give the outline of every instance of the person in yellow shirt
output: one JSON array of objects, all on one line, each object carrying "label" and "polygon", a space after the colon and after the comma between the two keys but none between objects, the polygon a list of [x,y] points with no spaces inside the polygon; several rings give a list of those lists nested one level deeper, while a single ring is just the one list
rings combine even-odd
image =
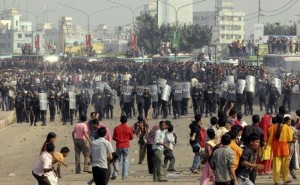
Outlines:
[{"label": "person in yellow shirt", "polygon": [[267,146],[271,146],[271,148],[273,152],[273,175],[274,185],[279,185],[279,182],[280,174],[282,174],[282,178],[284,182],[285,185],[286,185],[292,182],[288,179],[289,171],[289,162],[290,164],[289,155],[289,142],[293,142],[293,132],[289,126],[290,125],[284,124],[283,123],[283,115],[278,114],[277,116],[272,119],[272,122],[277,123],[272,125],[269,129],[269,139],[267,145]]},{"label": "person in yellow shirt", "polygon": [[229,147],[233,150],[235,157],[234,166],[234,170],[236,170],[238,168],[239,162],[241,156],[243,151],[241,147],[237,144],[238,140],[239,132],[238,127],[231,127],[233,128],[229,131],[229,135],[231,136],[231,144],[230,142]]},{"label": "person in yellow shirt", "polygon": [[55,171],[58,178],[61,178],[62,177],[60,171],[60,166],[63,165],[66,167],[68,167],[68,165],[64,162],[64,158],[67,157],[70,151],[68,147],[65,147],[61,148],[60,152],[54,152],[53,155],[53,159],[52,163],[53,165],[57,163],[58,163],[57,168]]}]

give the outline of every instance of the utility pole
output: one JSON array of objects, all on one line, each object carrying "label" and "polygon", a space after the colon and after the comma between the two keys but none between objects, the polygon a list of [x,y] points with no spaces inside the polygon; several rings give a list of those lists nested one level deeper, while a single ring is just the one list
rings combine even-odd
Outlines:
[{"label": "utility pole", "polygon": [[260,23],[261,9],[261,0],[259,0],[259,4],[258,17],[258,23]]},{"label": "utility pole", "polygon": [[[255,51],[257,58],[257,66],[259,66],[259,44],[258,44],[255,50]],[[261,9],[261,0],[259,0],[259,4],[258,17],[258,25],[260,23]]]},{"label": "utility pole", "polygon": [[[217,0],[215,0],[215,27],[217,27],[218,23],[217,24],[218,18],[218,9]],[[217,42],[215,45],[215,63],[217,63]],[[219,32],[220,34],[220,31]]]}]

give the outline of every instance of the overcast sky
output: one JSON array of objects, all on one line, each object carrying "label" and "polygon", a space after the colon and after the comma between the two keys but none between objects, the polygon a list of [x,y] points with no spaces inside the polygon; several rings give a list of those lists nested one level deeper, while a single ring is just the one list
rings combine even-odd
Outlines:
[{"label": "overcast sky", "polygon": [[[273,15],[273,16],[266,16],[261,18],[261,22],[265,23],[268,22],[279,22],[282,24],[291,25],[290,20],[295,20],[295,16],[298,15],[297,9],[300,10],[300,0],[261,0],[261,7],[262,11],[271,11],[281,9],[277,11],[271,12],[262,12],[266,15]],[[102,12],[91,16],[90,21],[91,29],[95,28],[99,24],[106,24],[109,29],[120,25],[124,25],[132,22],[132,13],[127,9],[123,7],[119,7]],[[62,0],[0,0],[0,7],[3,11],[5,1],[6,8],[22,6],[19,8],[27,11],[27,2],[28,4],[28,10],[37,14],[44,11],[46,6],[50,10],[55,9],[59,7]],[[64,3],[86,12],[87,14],[114,6],[114,4],[105,0],[63,0]],[[63,11],[53,11],[48,13],[48,21],[57,25],[58,19],[62,16],[72,16],[74,24],[86,26],[87,24],[87,18],[79,12],[63,6]],[[258,11],[258,0],[234,0],[234,6],[235,10],[242,11],[249,15],[250,14]],[[143,5],[149,2],[149,0],[113,0],[115,1],[129,6],[134,9]],[[206,2],[200,3],[194,5],[194,11],[210,10],[214,10],[214,0],[206,0]],[[250,30],[257,21],[257,18],[246,21],[247,36],[249,34]],[[246,16],[246,20],[257,16],[257,14],[250,16]],[[43,22],[44,16],[39,16],[39,22]],[[29,18],[33,19],[35,18],[28,14]],[[195,3],[200,0],[194,0]],[[139,11],[138,10],[136,14],[137,16]],[[26,13],[23,14],[26,18]],[[275,15],[278,13],[282,14]],[[296,4],[292,3],[296,2]]]}]

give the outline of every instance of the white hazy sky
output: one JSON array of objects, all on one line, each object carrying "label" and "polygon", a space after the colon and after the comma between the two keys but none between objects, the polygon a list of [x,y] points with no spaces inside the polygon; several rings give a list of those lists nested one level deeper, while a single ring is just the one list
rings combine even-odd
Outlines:
[{"label": "white hazy sky", "polygon": [[[261,18],[261,23],[272,22],[270,23],[279,22],[282,24],[290,25],[291,20],[296,20],[295,16],[300,14],[296,11],[300,9],[300,0],[261,0],[261,9],[266,16]],[[109,29],[120,25],[124,25],[132,22],[132,16],[131,11],[123,7],[119,7],[91,16],[90,21],[91,29],[95,28],[99,24],[106,24]],[[27,10],[27,3],[28,5],[28,11],[38,14],[44,11],[46,7],[50,10],[58,8],[62,0],[0,0],[0,9],[3,11],[5,3],[6,8],[16,7],[20,6],[20,9]],[[105,0],[63,0],[64,3],[86,12],[87,14],[114,6],[114,4]],[[48,21],[57,24],[61,16],[72,16],[74,24],[86,26],[87,24],[87,18],[79,12],[63,6],[63,10],[48,13]],[[259,0],[234,0],[234,8],[239,11],[243,11],[248,15],[257,11],[258,11],[258,4]],[[206,0],[205,2],[199,3],[194,5],[194,11],[214,10],[215,0]],[[148,3],[150,0],[113,0],[115,1],[128,6],[134,9]],[[246,30],[248,36],[253,25],[253,24],[257,22],[257,18],[246,21]],[[44,16],[39,16],[39,22],[43,22]],[[255,17],[257,14],[250,16],[246,16],[246,19]],[[28,14],[29,19],[34,20],[34,17]],[[265,11],[271,11],[279,9],[278,11],[270,12]],[[24,17],[26,17],[26,13],[23,13]],[[136,14],[137,16],[139,11],[138,10]],[[200,0],[193,0],[196,2]],[[282,13],[278,15],[273,14]],[[274,16],[267,16],[272,15]]]}]

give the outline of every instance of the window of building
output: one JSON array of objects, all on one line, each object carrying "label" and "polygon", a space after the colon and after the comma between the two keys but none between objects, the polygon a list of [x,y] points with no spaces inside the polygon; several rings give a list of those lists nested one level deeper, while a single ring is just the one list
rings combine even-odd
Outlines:
[{"label": "window of building", "polygon": [[225,37],[225,35],[223,34],[221,34],[221,38],[224,39]]},{"label": "window of building", "polygon": [[221,30],[225,30],[225,26],[223,24],[221,27]]},{"label": "window of building", "polygon": [[22,34],[18,34],[18,38],[22,38]]},{"label": "window of building", "polygon": [[11,44],[9,43],[7,43],[7,48],[10,48],[11,46]]},{"label": "window of building", "polygon": [[11,35],[9,34],[6,36],[9,38],[11,38]]},{"label": "window of building", "polygon": [[17,46],[17,48],[22,48],[22,44],[20,43],[18,43]]}]

